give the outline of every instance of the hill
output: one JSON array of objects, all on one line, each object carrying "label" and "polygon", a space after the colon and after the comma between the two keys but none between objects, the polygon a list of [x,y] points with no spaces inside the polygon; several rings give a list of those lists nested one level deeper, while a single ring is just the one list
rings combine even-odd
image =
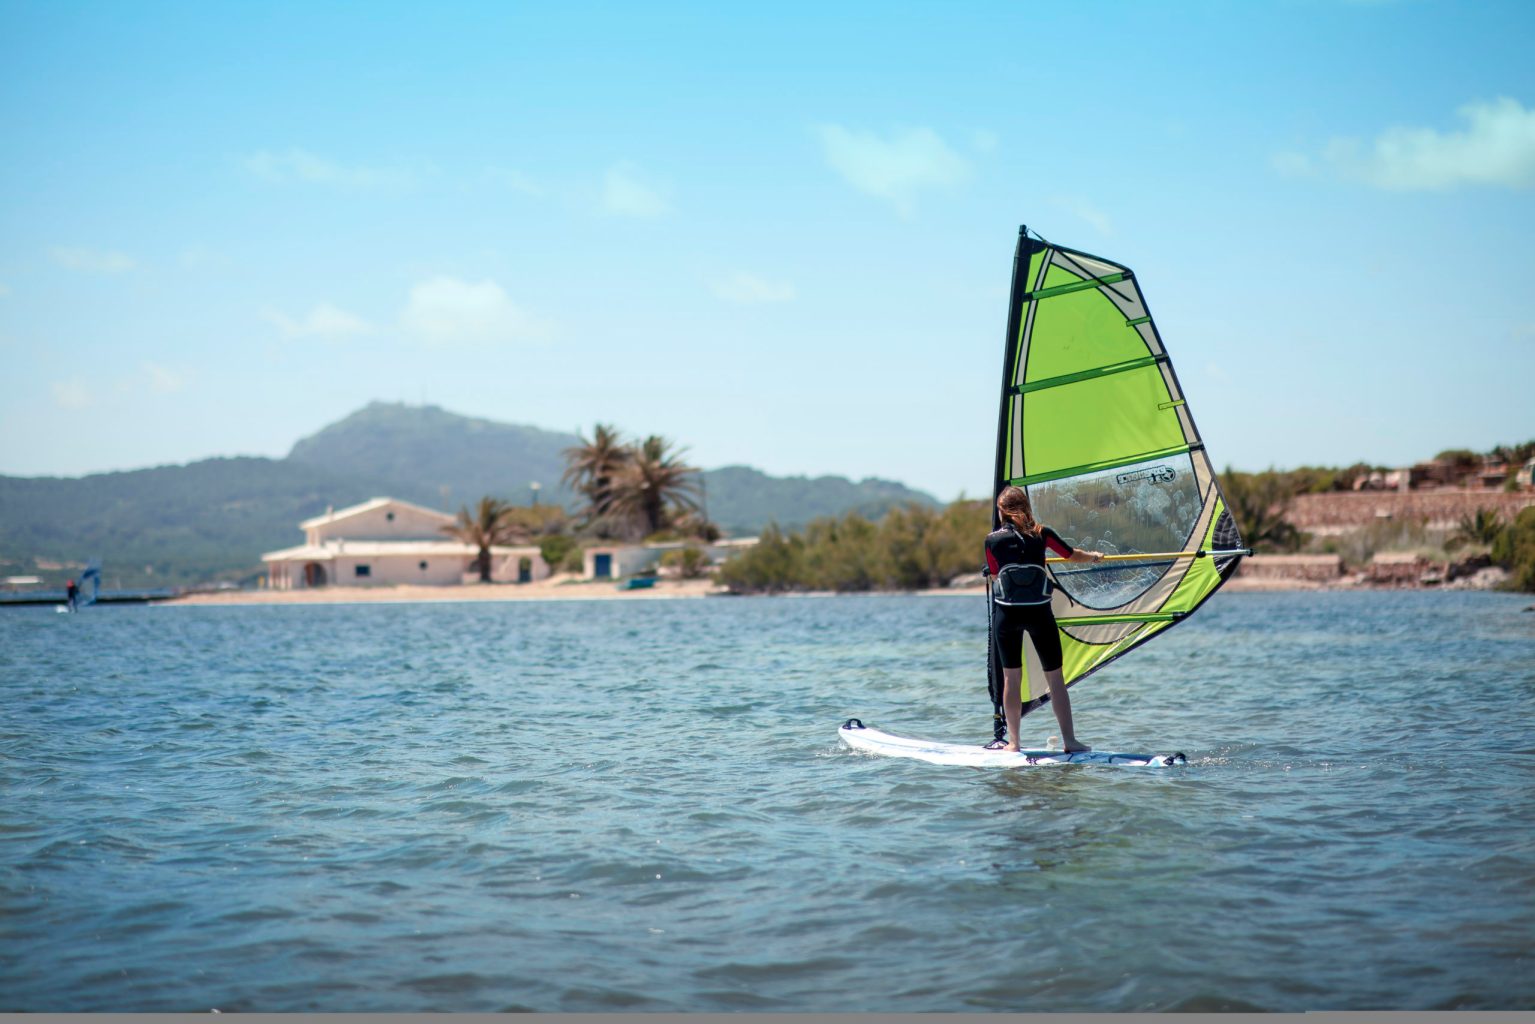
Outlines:
[{"label": "hill", "polygon": [[[302,542],[297,523],[322,512],[384,494],[451,512],[489,493],[521,505],[531,502],[530,482],[541,483],[540,501],[571,505],[571,493],[558,482],[565,466],[561,451],[579,440],[573,435],[455,415],[435,407],[374,403],[296,443],[286,458],[215,458],[190,464],[68,478],[0,477],[0,575],[41,575],[53,584],[90,558],[103,558],[107,587],[179,585],[216,581],[249,581],[261,572],[260,554]],[[751,535],[770,522],[796,529],[816,517],[856,511],[872,518],[905,501],[936,506],[934,498],[897,483],[868,479],[856,483],[840,477],[775,478],[749,467],[733,466],[702,473],[710,517],[733,535]]]},{"label": "hill", "polygon": [[855,512],[874,520],[893,507],[912,502],[936,508],[941,504],[929,495],[896,482],[868,478],[855,483],[843,477],[827,476],[812,478],[801,476],[776,478],[746,466],[730,466],[703,472],[709,517],[730,534],[755,534],[771,521],[788,530],[801,529],[813,519]]},{"label": "hill", "polygon": [[454,414],[437,407],[375,402],[293,445],[285,461],[311,466],[344,476],[356,475],[397,482],[394,496],[438,508],[456,508],[486,495],[497,495],[520,505],[531,501],[531,483],[540,483],[540,499],[566,505],[574,495],[559,482],[566,466],[562,451],[580,442],[578,436],[526,426],[507,424]]},{"label": "hill", "polygon": [[90,558],[103,558],[105,583],[108,588],[168,585],[251,578],[261,570],[260,553],[302,542],[295,524],[332,506],[345,506],[388,491],[389,482],[336,474],[314,466],[262,458],[213,458],[186,465],[92,475],[81,478],[0,478],[0,575],[37,574],[57,583]]}]

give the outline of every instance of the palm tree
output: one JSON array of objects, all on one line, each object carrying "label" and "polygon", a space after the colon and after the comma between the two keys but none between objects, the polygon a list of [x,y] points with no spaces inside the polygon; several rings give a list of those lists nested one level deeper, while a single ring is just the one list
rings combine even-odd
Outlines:
[{"label": "palm tree", "polygon": [[513,507],[505,501],[487,496],[480,499],[472,516],[467,507],[461,507],[455,523],[442,527],[442,531],[465,543],[479,548],[475,563],[482,583],[491,582],[491,548],[522,537],[523,527],[512,519]]},{"label": "palm tree", "polygon": [[656,434],[645,439],[613,481],[610,508],[614,516],[626,519],[640,527],[643,535],[653,534],[667,525],[671,506],[683,511],[696,511],[699,506],[697,498],[700,488],[697,469],[680,461],[684,450],[673,450],[670,442]]},{"label": "palm tree", "polygon": [[624,444],[615,428],[597,423],[590,441],[578,435],[581,443],[562,451],[568,464],[561,481],[570,483],[587,498],[588,504],[584,512],[587,523],[596,523],[610,516],[614,479],[633,456],[633,449]]},{"label": "palm tree", "polygon": [[1452,539],[1459,543],[1472,543],[1490,545],[1495,542],[1504,529],[1505,524],[1496,509],[1479,508],[1472,514],[1463,515],[1459,520]]}]

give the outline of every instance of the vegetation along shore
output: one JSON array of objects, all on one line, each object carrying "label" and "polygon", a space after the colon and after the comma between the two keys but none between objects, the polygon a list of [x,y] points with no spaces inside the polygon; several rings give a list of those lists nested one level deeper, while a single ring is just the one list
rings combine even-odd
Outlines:
[{"label": "vegetation along shore", "polygon": [[[146,489],[142,502],[84,499],[32,508],[31,491],[53,494],[65,482],[113,495],[132,474],[110,475],[100,483],[0,480],[8,520],[0,526],[0,570],[54,588],[85,565],[82,554],[105,560],[107,587],[158,586],[191,603],[698,597],[711,595],[894,592],[966,593],[979,588],[980,539],[990,529],[990,502],[963,497],[945,504],[898,484],[879,481],[775,481],[742,466],[735,476],[688,465],[684,449],[658,434],[629,439],[612,425],[597,424],[591,434],[555,435],[475,421],[438,410],[376,404],[295,446],[291,466],[261,462],[234,493],[219,482],[171,474],[186,487]],[[1232,590],[1431,587],[1535,590],[1535,445],[1534,441],[1482,453],[1454,449],[1404,469],[1369,465],[1221,473],[1221,485],[1247,545],[1255,551],[1227,586]],[[336,587],[278,595],[266,590],[249,534],[277,548],[300,515],[321,512],[343,496],[327,480],[380,493],[386,487],[415,496],[429,491],[467,446],[478,462],[535,440],[543,482],[500,489],[459,505],[455,522],[442,531],[474,554],[465,567],[464,585]],[[643,589],[593,579],[587,551],[613,545],[667,546]],[[535,546],[548,576],[513,584],[491,579],[491,552],[507,545]],[[276,503],[288,522],[280,535],[261,509],[263,488],[284,496]],[[125,551],[142,558],[161,541],[181,558],[126,565]],[[756,538],[722,559],[716,541],[730,536]],[[548,448],[559,440],[555,467]],[[483,471],[462,480],[481,483]]]}]

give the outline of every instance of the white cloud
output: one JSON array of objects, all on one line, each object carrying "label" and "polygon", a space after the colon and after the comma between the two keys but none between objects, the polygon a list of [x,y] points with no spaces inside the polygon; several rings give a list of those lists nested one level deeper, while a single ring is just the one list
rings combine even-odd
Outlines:
[{"label": "white cloud", "polygon": [[529,315],[515,304],[498,284],[489,280],[471,283],[443,276],[420,282],[412,287],[402,321],[407,330],[425,341],[437,344],[488,343],[516,340],[534,335],[536,327]]},{"label": "white cloud", "polygon": [[605,175],[602,197],[602,209],[610,214],[643,218],[655,218],[670,212],[670,205],[654,187],[640,180],[640,170],[630,162],[621,162],[609,168]]},{"label": "white cloud", "polygon": [[956,185],[968,177],[971,165],[929,128],[902,129],[885,138],[873,133],[854,132],[834,123],[817,127],[827,162],[854,187],[868,194],[891,202],[904,217],[914,210],[917,193],[924,188]]},{"label": "white cloud", "polygon": [[485,171],[485,177],[493,183],[511,191],[534,197],[540,197],[544,195],[544,188],[536,181],[530,177],[518,171],[492,168]]},{"label": "white cloud", "polygon": [[321,303],[300,319],[296,320],[277,310],[266,310],[263,314],[267,320],[277,326],[285,337],[294,339],[313,338],[328,340],[341,340],[354,336],[371,333],[372,327],[368,322],[360,317],[327,303]]},{"label": "white cloud", "polygon": [[115,274],[125,273],[134,269],[136,265],[133,259],[122,252],[85,247],[55,246],[49,251],[55,263],[68,269],[86,273]]},{"label": "white cloud", "polygon": [[1394,127],[1382,132],[1368,147],[1355,138],[1334,138],[1324,150],[1321,158],[1341,175],[1384,189],[1399,191],[1444,190],[1467,184],[1519,188],[1535,187],[1535,110],[1527,110],[1515,99],[1504,97],[1491,101],[1472,101],[1456,111],[1466,127],[1460,131],[1443,132],[1423,127]]},{"label": "white cloud", "polygon": [[148,377],[150,390],[158,394],[168,394],[178,392],[184,389],[186,385],[186,379],[184,375],[156,363],[146,362],[141,365]]},{"label": "white cloud", "polygon": [[792,283],[785,281],[774,281],[743,271],[713,283],[711,287],[715,295],[722,300],[743,304],[754,304],[777,303],[792,301],[796,296],[796,290]]},{"label": "white cloud", "polygon": [[263,180],[276,184],[305,183],[348,189],[397,189],[410,186],[416,178],[413,171],[400,167],[349,165],[299,149],[295,148],[280,153],[261,151],[246,157],[243,162],[246,170]]},{"label": "white cloud", "polygon": [[72,378],[67,380],[55,382],[50,386],[55,404],[68,411],[78,411],[88,408],[92,403],[92,395],[80,378]]},{"label": "white cloud", "polygon": [[1113,225],[1110,217],[1089,201],[1081,197],[1059,196],[1052,200],[1053,204],[1085,221],[1104,236],[1111,236],[1113,232]]},{"label": "white cloud", "polygon": [[1303,153],[1292,151],[1286,151],[1272,154],[1270,163],[1274,170],[1283,177],[1298,178],[1309,177],[1315,173],[1315,166],[1311,157]]},{"label": "white cloud", "polygon": [[191,270],[198,270],[227,264],[227,258],[222,254],[210,248],[200,245],[191,245],[184,248],[179,256],[182,267]]}]

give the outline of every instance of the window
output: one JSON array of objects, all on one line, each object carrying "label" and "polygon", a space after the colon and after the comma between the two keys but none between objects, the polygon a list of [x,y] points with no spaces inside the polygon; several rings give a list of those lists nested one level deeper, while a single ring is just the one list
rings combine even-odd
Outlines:
[{"label": "window", "polygon": [[426,571],[428,568],[428,562],[424,560],[419,562],[418,568],[422,571]]},{"label": "window", "polygon": [[386,513],[386,521],[393,522],[395,518],[395,514],[392,510]]},{"label": "window", "polygon": [[354,567],[355,576],[360,578],[371,577],[371,569],[370,565],[364,564],[359,564]]}]

